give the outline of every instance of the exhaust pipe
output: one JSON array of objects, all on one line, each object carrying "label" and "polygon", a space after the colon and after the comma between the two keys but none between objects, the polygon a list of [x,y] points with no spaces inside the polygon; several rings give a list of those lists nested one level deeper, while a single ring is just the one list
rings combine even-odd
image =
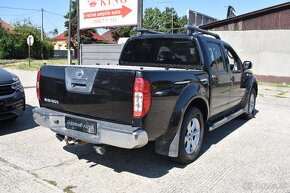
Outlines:
[{"label": "exhaust pipe", "polygon": [[96,153],[102,155],[104,155],[106,152],[107,145],[94,145],[93,147]]},{"label": "exhaust pipe", "polygon": [[66,136],[65,135],[64,141],[65,139],[66,145],[70,146],[79,145],[84,145],[88,144],[88,142],[83,141],[73,138]]},{"label": "exhaust pipe", "polygon": [[65,136],[65,139],[64,139],[66,143],[66,145],[70,146],[74,146],[75,144],[75,139],[71,138],[72,137]]}]

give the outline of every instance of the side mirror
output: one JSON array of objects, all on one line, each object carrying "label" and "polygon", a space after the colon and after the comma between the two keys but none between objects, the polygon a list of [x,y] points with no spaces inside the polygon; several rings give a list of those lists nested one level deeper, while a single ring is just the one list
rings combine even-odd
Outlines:
[{"label": "side mirror", "polygon": [[253,68],[251,67],[253,66],[251,61],[245,61],[243,64],[243,68],[244,70],[249,69]]}]

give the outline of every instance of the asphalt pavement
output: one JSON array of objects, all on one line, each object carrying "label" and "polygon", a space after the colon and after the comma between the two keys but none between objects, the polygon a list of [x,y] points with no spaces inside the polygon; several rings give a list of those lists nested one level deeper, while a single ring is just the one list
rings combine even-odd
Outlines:
[{"label": "asphalt pavement", "polygon": [[[194,163],[187,165],[182,165],[174,162],[169,158],[154,154],[154,143],[150,143],[143,148],[131,150],[109,147],[106,154],[102,156],[95,153],[90,145],[79,147],[69,147],[57,140],[53,132],[48,129],[35,124],[32,117],[32,109],[38,106],[35,89],[36,72],[12,71],[20,77],[25,88],[27,107],[26,113],[14,122],[0,122],[0,192],[7,193],[18,193],[65,192],[70,193],[117,192],[121,193],[134,192],[153,193],[158,192],[185,192],[189,193],[200,192],[269,192],[290,193],[290,107],[289,88],[272,87],[265,85],[260,85],[260,91],[257,100],[257,114],[252,120],[246,121],[238,118],[205,136],[205,142],[201,155]],[[282,89],[284,94],[278,94]]]}]

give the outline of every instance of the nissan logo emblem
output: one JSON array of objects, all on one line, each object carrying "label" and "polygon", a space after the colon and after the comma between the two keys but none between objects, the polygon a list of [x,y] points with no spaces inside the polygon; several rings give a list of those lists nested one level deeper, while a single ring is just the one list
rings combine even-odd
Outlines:
[{"label": "nissan logo emblem", "polygon": [[78,69],[76,72],[76,77],[80,79],[81,78],[83,77],[84,73],[85,72],[81,69]]}]

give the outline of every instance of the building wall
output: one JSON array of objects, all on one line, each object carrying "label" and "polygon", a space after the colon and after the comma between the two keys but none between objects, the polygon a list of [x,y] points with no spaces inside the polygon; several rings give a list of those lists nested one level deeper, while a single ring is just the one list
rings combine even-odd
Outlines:
[{"label": "building wall", "polygon": [[243,21],[242,28],[242,30],[265,30],[284,29],[290,29],[290,9],[286,10],[285,10],[278,12],[269,14],[255,18],[248,20]]},{"label": "building wall", "polygon": [[66,48],[67,45],[67,42],[65,41],[55,41],[53,42],[54,44],[54,50],[67,50],[67,46]]},{"label": "building wall", "polygon": [[256,30],[252,31],[215,31],[215,33],[218,33],[225,42],[227,42],[234,48],[241,58],[242,61],[249,60],[253,62],[253,70],[256,75],[270,76],[281,77],[289,77],[289,81],[290,79],[290,30]]},{"label": "building wall", "polygon": [[225,22],[216,26],[206,27],[203,29],[207,29],[217,31],[229,31],[250,30],[279,30],[283,29],[285,30],[290,29],[290,9],[285,9],[287,10],[283,10],[271,13],[272,12],[268,12],[264,14],[251,18],[247,18],[247,17],[236,20],[230,21]]}]

